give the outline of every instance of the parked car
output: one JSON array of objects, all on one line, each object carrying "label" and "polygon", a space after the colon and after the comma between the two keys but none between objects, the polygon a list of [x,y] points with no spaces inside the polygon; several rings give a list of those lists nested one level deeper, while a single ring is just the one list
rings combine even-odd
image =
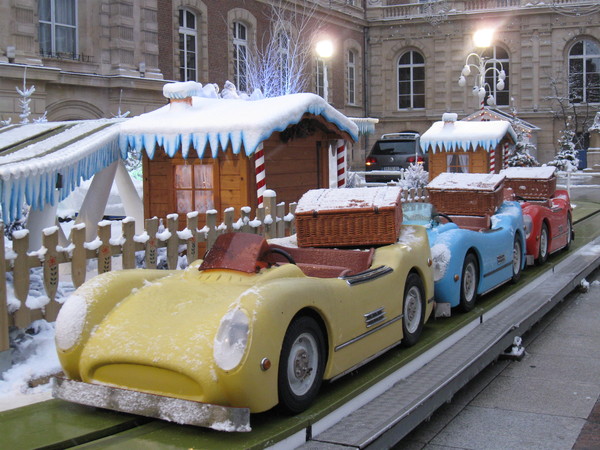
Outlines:
[{"label": "parked car", "polygon": [[521,208],[517,201],[504,201],[493,216],[487,217],[438,214],[431,203],[403,203],[403,223],[421,225],[426,228],[432,253],[434,273],[436,303],[448,303],[451,308],[459,306],[461,310],[466,311],[473,309],[477,296],[489,291],[509,281],[517,282],[525,263],[525,233]]},{"label": "parked car", "polygon": [[[420,136],[418,133],[406,132],[404,133],[398,133],[384,134],[375,143],[366,159],[365,163],[366,171],[398,171],[406,168],[412,163],[424,164],[425,170],[427,170],[427,164],[426,159],[420,147],[419,140]],[[395,181],[400,177],[396,174],[390,175],[383,173],[378,173],[371,175],[366,175],[366,182],[384,182]]]},{"label": "parked car", "polygon": [[[425,230],[419,227],[402,227],[398,243],[365,250],[294,248],[268,243],[260,236],[240,232],[220,235],[204,260],[193,264],[184,271],[127,270],[102,274],[82,285],[65,303],[56,322],[56,340],[60,360],[67,378],[81,382],[65,383],[57,392],[58,397],[77,402],[163,418],[147,410],[137,412],[134,405],[147,403],[129,400],[132,392],[153,395],[161,399],[182,399],[201,403],[203,408],[225,406],[261,412],[280,404],[293,414],[306,409],[316,397],[322,380],[331,380],[350,372],[383,351],[401,343],[407,346],[415,344],[433,309],[433,281],[429,247]],[[100,396],[84,395],[97,384],[110,391],[111,404],[104,404]],[[194,423],[184,410],[174,419],[180,423]],[[82,395],[70,396],[67,391],[74,383]]]}]

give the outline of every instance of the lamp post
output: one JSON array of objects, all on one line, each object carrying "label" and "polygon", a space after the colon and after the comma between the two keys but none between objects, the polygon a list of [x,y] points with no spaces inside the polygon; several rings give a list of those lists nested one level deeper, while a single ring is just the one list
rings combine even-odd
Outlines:
[{"label": "lamp post", "polygon": [[[492,92],[491,86],[486,82],[486,75],[490,73],[496,73],[498,77],[498,81],[495,87],[499,90],[503,90],[505,86],[505,81],[506,75],[501,62],[495,58],[486,58],[472,51],[466,58],[465,63],[458,81],[459,86],[464,87],[467,83],[466,79],[471,73],[471,69],[475,70],[474,78],[473,94],[478,97],[482,110],[484,107],[484,102],[486,95],[486,88],[489,95],[487,101],[488,105],[495,106],[496,102]],[[474,41],[477,47],[487,47],[491,45],[493,31],[488,29],[476,32],[474,36]],[[494,63],[494,65],[486,67],[487,63]],[[494,67],[497,63],[501,69]]]},{"label": "lamp post", "polygon": [[315,50],[317,54],[323,61],[323,96],[326,101],[328,101],[328,82],[327,61],[333,54],[333,43],[328,39],[324,39],[317,42]]}]

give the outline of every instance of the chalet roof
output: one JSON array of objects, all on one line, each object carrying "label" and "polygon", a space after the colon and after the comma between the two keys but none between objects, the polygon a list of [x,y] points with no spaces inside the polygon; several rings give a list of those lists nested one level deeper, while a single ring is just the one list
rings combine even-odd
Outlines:
[{"label": "chalet roof", "polygon": [[521,132],[531,133],[540,130],[540,128],[520,118],[513,116],[513,115],[499,109],[488,107],[487,106],[482,109],[475,112],[461,119],[461,121],[467,121],[506,120],[510,122],[513,128]]},{"label": "chalet roof", "polygon": [[[501,120],[493,121],[466,121],[444,120],[434,123],[426,132],[421,135],[420,142],[421,147],[425,153],[430,150],[434,153],[437,151],[475,151],[478,147],[482,147],[487,151],[493,149],[508,135],[515,143],[517,139],[516,134],[508,121]],[[449,115],[455,118],[455,114]]]},{"label": "chalet roof", "polygon": [[[45,204],[53,204],[66,198],[82,181],[90,178],[120,157],[118,144],[119,124],[123,119],[99,119],[94,120],[24,124],[11,125],[0,129],[0,200],[3,221],[8,222],[20,218],[22,205],[25,201],[35,209],[42,210]],[[57,190],[58,198],[54,197]]]},{"label": "chalet roof", "polygon": [[153,111],[133,118],[122,124],[120,146],[124,157],[131,148],[140,151],[144,150],[151,159],[157,146],[162,146],[169,157],[173,157],[179,150],[185,158],[193,145],[200,157],[208,150],[212,157],[216,157],[220,148],[225,150],[230,144],[234,153],[239,153],[243,147],[247,156],[252,155],[260,144],[275,132],[285,130],[288,126],[299,123],[308,114],[320,116],[335,127],[342,135],[347,134],[354,141],[358,140],[359,129],[356,123],[335,109],[319,96],[309,93],[299,93],[279,97],[255,99],[191,97],[192,104],[188,105],[182,102],[170,104]]}]

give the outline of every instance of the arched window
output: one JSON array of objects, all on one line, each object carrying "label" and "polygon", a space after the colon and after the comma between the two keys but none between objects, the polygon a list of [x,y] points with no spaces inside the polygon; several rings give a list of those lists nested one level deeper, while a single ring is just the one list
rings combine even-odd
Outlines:
[{"label": "arched window", "polygon": [[398,62],[398,109],[425,108],[425,70],[424,59],[422,55],[415,51],[409,51],[401,55]]},{"label": "arched window", "polygon": [[239,91],[247,91],[248,87],[247,84],[248,62],[248,45],[247,28],[242,22],[233,22],[233,47],[234,55],[233,53],[234,73],[234,83]]},{"label": "arched window", "polygon": [[279,80],[280,84],[279,89],[279,95],[291,94],[291,82],[290,78],[293,74],[290,74],[289,65],[290,38],[286,30],[282,30],[277,33],[277,66]]},{"label": "arched window", "polygon": [[[507,106],[510,104],[509,83],[509,57],[508,53],[504,48],[497,46],[492,46],[483,51],[482,55],[486,60],[494,59],[497,61],[486,61],[486,83],[489,85],[490,92],[494,97],[498,106]],[[504,89],[498,91],[497,86],[499,79],[498,71],[504,70],[506,75],[504,82]],[[490,66],[498,70],[487,70]],[[487,101],[488,91],[486,91],[486,97],[485,101]]]},{"label": "arched window", "polygon": [[180,9],[179,12],[179,59],[180,81],[197,81],[197,22],[195,14],[188,10]]},{"label": "arched window", "polygon": [[575,43],[572,47],[569,53],[569,98],[572,103],[596,103],[600,102],[600,46],[596,43],[590,40],[582,40]]},{"label": "arched window", "polygon": [[346,92],[347,99],[347,103],[351,105],[356,104],[356,52],[353,50],[348,50],[347,59],[348,57],[347,66]]}]

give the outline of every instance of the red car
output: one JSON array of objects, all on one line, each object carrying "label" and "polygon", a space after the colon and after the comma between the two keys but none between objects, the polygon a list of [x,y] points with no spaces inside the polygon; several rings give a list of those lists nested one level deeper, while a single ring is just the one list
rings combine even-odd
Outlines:
[{"label": "red car", "polygon": [[526,251],[528,264],[541,264],[545,262],[550,254],[562,249],[568,249],[573,239],[572,216],[572,209],[568,192],[564,190],[556,190],[555,167],[537,167],[527,168],[515,167],[503,170],[502,174],[506,175],[505,186],[513,189],[515,199],[520,201],[523,212],[526,234]]}]

